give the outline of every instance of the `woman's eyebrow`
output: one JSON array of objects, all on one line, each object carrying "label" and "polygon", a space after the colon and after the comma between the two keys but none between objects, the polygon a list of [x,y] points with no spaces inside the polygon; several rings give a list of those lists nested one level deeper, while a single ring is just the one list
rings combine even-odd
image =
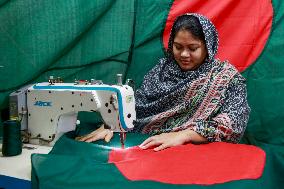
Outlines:
[{"label": "woman's eyebrow", "polygon": [[173,43],[178,45],[182,45],[179,43],[174,41]]},{"label": "woman's eyebrow", "polygon": [[[189,46],[194,46],[195,48],[195,46],[199,47],[200,45],[201,44],[193,43],[191,44],[186,45]],[[183,45],[179,43],[174,41],[173,44],[183,46]]]}]

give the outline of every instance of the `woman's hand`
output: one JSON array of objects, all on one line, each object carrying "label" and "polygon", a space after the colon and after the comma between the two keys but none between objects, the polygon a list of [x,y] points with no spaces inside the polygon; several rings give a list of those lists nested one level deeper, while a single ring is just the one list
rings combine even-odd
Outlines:
[{"label": "woman's hand", "polygon": [[110,140],[113,136],[113,131],[112,131],[109,129],[105,129],[103,124],[100,128],[86,135],[81,137],[77,137],[76,140],[87,142],[93,142],[98,140],[103,139],[107,142],[111,141]]},{"label": "woman's hand", "polygon": [[158,151],[171,147],[181,145],[187,142],[190,142],[190,137],[187,132],[186,133],[184,129],[183,131],[173,132],[168,133],[164,133],[150,137],[143,142],[139,147],[143,149],[147,149],[151,147],[156,146],[154,149],[154,151]]},{"label": "woman's hand", "polygon": [[156,146],[154,149],[154,151],[159,151],[167,148],[184,144],[189,142],[198,143],[202,143],[207,142],[207,139],[197,133],[196,132],[189,129],[187,129],[180,131],[176,132],[164,133],[150,137],[143,142],[139,147],[143,149],[147,149],[151,147]]}]

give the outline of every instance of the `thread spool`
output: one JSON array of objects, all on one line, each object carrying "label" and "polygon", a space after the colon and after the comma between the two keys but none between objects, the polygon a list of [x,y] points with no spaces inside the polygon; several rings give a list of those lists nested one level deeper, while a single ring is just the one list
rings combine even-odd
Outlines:
[{"label": "thread spool", "polygon": [[15,156],[21,154],[22,150],[21,130],[21,126],[19,121],[17,120],[8,120],[3,123],[3,133],[2,152],[3,156]]}]

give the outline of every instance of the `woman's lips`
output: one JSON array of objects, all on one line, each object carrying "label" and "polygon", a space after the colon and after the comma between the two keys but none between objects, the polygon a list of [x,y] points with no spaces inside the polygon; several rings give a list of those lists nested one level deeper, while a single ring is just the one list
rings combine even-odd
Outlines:
[{"label": "woman's lips", "polygon": [[185,65],[189,65],[190,63],[190,61],[182,60],[181,59],[181,63]]}]

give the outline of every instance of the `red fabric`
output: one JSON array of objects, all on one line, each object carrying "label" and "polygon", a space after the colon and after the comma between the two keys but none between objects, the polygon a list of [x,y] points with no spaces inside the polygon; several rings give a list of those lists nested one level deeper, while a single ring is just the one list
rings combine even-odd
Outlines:
[{"label": "red fabric", "polygon": [[154,152],[153,149],[143,150],[138,147],[135,147],[123,150],[119,150],[119,149],[111,151],[109,158],[109,163],[114,163],[123,175],[130,180],[134,181],[143,180],[149,180],[158,181],[163,183],[176,184],[199,184],[208,185],[218,183],[222,183],[235,180],[246,179],[258,179],[262,174],[265,163],[265,152],[259,148],[254,146],[238,144],[233,144],[220,142],[198,145],[188,144],[170,148],[158,152]]},{"label": "red fabric", "polygon": [[170,30],[175,19],[179,15],[186,13],[199,13],[208,17],[215,25],[219,34],[220,43],[218,57],[222,60],[229,60],[240,71],[244,70],[254,62],[261,53],[269,36],[272,24],[273,8],[270,0],[247,0],[245,1],[237,0],[175,0],[172,6],[168,16],[163,36],[164,47],[167,49]]}]

